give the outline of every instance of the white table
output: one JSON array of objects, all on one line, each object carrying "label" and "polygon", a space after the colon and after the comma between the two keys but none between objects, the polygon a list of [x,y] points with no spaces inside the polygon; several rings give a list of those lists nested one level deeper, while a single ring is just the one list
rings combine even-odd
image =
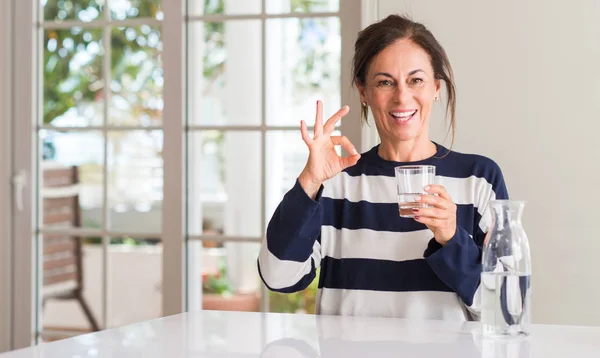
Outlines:
[{"label": "white table", "polygon": [[455,357],[511,358],[588,357],[600,358],[600,327],[582,327],[533,325],[531,337],[520,340],[496,341],[481,339],[478,323],[459,323],[436,321],[414,321],[397,319],[303,315],[205,311],[177,315],[76,337],[4,354],[0,354],[0,358],[83,357],[242,357],[267,357],[288,358],[303,357],[432,357],[436,358]]}]

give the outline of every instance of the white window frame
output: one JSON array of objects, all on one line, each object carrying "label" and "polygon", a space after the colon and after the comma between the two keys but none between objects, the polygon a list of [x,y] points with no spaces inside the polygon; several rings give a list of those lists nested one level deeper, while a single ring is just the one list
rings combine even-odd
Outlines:
[{"label": "white window frame", "polygon": [[0,60],[0,194],[0,315],[0,353],[10,350],[12,345],[11,312],[12,301],[11,291],[12,279],[11,275],[12,265],[11,224],[12,220],[11,207],[12,203],[11,176],[11,109],[11,103],[12,99],[11,92],[12,79],[11,75],[12,49],[12,2],[3,0],[0,4]]},{"label": "white window frame", "polygon": [[[361,6],[362,10],[361,19],[361,29],[363,29],[369,25],[381,19],[381,16],[379,12],[379,0],[363,0]],[[375,125],[371,118],[368,126],[363,124],[360,131],[361,139],[361,151],[363,152],[368,150],[381,142]]]},{"label": "white window frame", "polygon": [[[34,304],[35,286],[34,282],[35,242],[33,233],[34,225],[33,211],[34,205],[34,187],[36,180],[31,176],[35,171],[34,151],[35,145],[35,136],[34,123],[37,108],[35,100],[37,90],[35,86],[36,76],[36,56],[37,37],[36,29],[33,25],[37,1],[23,1],[13,0],[13,30],[14,38],[12,70],[14,78],[12,85],[12,131],[13,135],[12,150],[12,177],[22,172],[25,179],[25,189],[20,193],[23,207],[14,209],[11,235],[13,251],[12,320],[12,348],[15,349],[29,346],[33,343],[35,314]],[[13,203],[13,208],[17,206]]]},{"label": "white window frame", "polygon": [[185,209],[185,127],[185,110],[186,106],[185,89],[185,12],[186,0],[163,0],[163,8],[164,16],[162,32],[164,38],[170,41],[163,41],[164,106],[163,117],[170,119],[163,122],[164,139],[163,150],[164,165],[162,226],[163,256],[162,274],[163,278],[163,292],[169,294],[163,294],[162,314],[166,316],[184,312],[186,305],[184,290],[187,282],[185,263],[185,228],[186,224]]},{"label": "white window frame", "polygon": [[[31,175],[36,172],[37,124],[40,109],[36,102],[40,97],[41,87],[36,84],[41,66],[37,64],[41,51],[39,42],[41,30],[36,24],[39,0],[12,0],[3,2],[4,6],[12,6],[12,34],[19,34],[18,39],[10,38],[14,45],[9,65],[0,60],[0,65],[10,66],[13,81],[7,94],[5,86],[0,90],[1,104],[9,101],[12,113],[0,106],[0,130],[12,127],[13,139],[9,156],[0,147],[0,164],[10,156],[12,167],[0,166],[4,179],[22,171],[28,178],[23,195],[23,210],[12,212],[12,233],[0,230],[0,250],[9,247],[14,253],[10,276],[12,287],[8,285],[5,275],[0,275],[0,304],[8,301],[11,313],[10,325],[12,337],[7,339],[0,329],[0,352],[8,343],[11,349],[27,347],[34,343],[37,316],[34,305],[36,292],[35,257],[35,227],[34,216],[37,179]],[[186,310],[186,283],[185,182],[186,178],[185,167],[185,108],[186,102],[185,83],[186,79],[185,58],[186,33],[185,0],[163,0],[164,19],[161,23],[163,40],[164,104],[163,118],[170,118],[162,123],[164,142],[163,150],[164,166],[164,193],[162,217],[163,268],[163,316],[180,313]],[[351,87],[350,71],[356,33],[367,24],[376,19],[377,1],[362,0],[343,0],[339,13],[342,39],[341,56],[341,101],[355,109],[342,120],[340,130],[363,152],[377,142],[373,137],[374,127],[361,126],[358,94]],[[61,231],[76,234],[100,234],[104,239],[104,250],[110,237],[122,234],[134,237],[146,237],[144,233],[124,233],[77,229]],[[68,21],[52,26],[67,28],[71,26],[96,27],[106,24],[107,18],[86,24]],[[210,16],[210,21],[218,21],[247,18],[265,18],[265,14],[257,16]],[[223,241],[260,242],[262,238],[234,237],[221,237]],[[299,129],[295,127],[266,127],[264,123],[260,126],[261,133],[281,129]],[[0,180],[0,199],[10,191],[8,184]],[[227,126],[222,128],[206,126],[211,129],[244,130],[244,126]],[[141,20],[118,21],[119,25],[139,25]],[[0,307],[0,328],[8,312]],[[0,223],[11,215],[0,208]],[[263,174],[265,170],[265,144],[263,138]],[[268,17],[306,17],[300,14]],[[202,241],[206,237],[196,236],[188,239]],[[268,309],[268,302],[262,301],[262,310]],[[263,197],[262,214],[264,220],[265,206]],[[106,298],[106,275],[103,285]],[[265,179],[263,175],[262,189],[264,193]],[[0,45],[6,48],[5,42],[0,39]],[[3,29],[7,26],[0,20]]]}]

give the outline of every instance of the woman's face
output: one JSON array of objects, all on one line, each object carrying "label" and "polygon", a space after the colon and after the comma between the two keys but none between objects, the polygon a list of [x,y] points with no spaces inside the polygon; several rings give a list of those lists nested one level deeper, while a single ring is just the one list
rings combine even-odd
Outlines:
[{"label": "woman's face", "polygon": [[435,79],[429,56],[421,47],[406,39],[402,39],[393,43],[380,52],[372,61],[367,70],[364,87],[358,86],[362,102],[367,104],[371,108],[381,140],[394,142],[414,140],[423,137],[428,140],[428,125],[432,104],[435,98],[439,97],[440,81]]}]

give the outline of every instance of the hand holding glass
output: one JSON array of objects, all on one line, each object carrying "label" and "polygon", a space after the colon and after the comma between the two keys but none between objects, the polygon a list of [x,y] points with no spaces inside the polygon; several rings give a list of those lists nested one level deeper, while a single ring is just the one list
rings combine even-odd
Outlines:
[{"label": "hand holding glass", "polygon": [[418,196],[429,195],[424,191],[425,186],[435,184],[435,166],[425,165],[409,165],[407,166],[400,166],[395,168],[395,174],[397,186],[399,213],[400,217],[413,218],[414,216],[413,209],[430,207],[430,205],[418,202],[414,198]]}]

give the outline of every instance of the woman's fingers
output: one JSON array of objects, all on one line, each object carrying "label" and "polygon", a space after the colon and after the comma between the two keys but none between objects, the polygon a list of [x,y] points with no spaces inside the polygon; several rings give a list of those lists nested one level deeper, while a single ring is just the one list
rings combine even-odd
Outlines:
[{"label": "woman's fingers", "polygon": [[342,170],[352,166],[356,164],[360,158],[362,156],[359,154],[354,154],[356,155],[351,155],[343,158],[341,159],[342,165],[343,166]]},{"label": "woman's fingers", "polygon": [[414,215],[422,218],[426,218],[444,220],[449,218],[450,216],[450,212],[446,210],[433,207],[428,207],[430,208],[423,208],[413,209]]},{"label": "woman's fingers", "polygon": [[312,139],[310,137],[308,133],[307,126],[304,120],[302,120],[301,123],[301,133],[303,141],[308,145],[309,145],[312,143]]},{"label": "woman's fingers", "polygon": [[[323,124],[323,104],[321,100],[318,100],[316,104],[316,111],[314,129],[314,134],[313,138],[315,139],[323,135],[323,134],[330,135],[333,131],[337,122],[344,116],[349,112],[349,106],[344,106],[339,110]],[[304,121],[301,121],[301,128],[306,125]],[[307,142],[304,133],[303,134],[303,138],[305,142]]]},{"label": "woman's fingers", "polygon": [[437,194],[442,198],[448,201],[452,202],[452,199],[447,191],[444,186],[440,185],[432,184],[433,185],[428,185],[424,190],[430,194]]},{"label": "woman's fingers", "polygon": [[441,219],[416,215],[415,220],[425,225],[433,231],[433,228],[436,228],[439,224],[441,220]]},{"label": "woman's fingers", "polygon": [[331,117],[329,118],[325,124],[323,129],[323,133],[327,134],[331,134],[335,128],[336,123],[349,112],[349,108],[348,106],[344,106],[339,110]]},{"label": "woman's fingers", "polygon": [[431,195],[422,195],[417,198],[415,198],[415,201],[435,207],[444,210],[451,209],[451,203],[439,196]]},{"label": "woman's fingers", "polygon": [[341,159],[342,166],[342,170],[348,167],[355,165],[361,157],[355,148],[355,147],[346,136],[331,136],[331,140],[334,145],[341,145],[350,155]]},{"label": "woman's fingers", "polygon": [[440,185],[430,185],[424,188],[428,195],[422,195],[416,199],[419,203],[429,205],[429,207],[413,209],[414,217],[416,221],[425,225],[434,233],[435,240],[442,245],[444,245],[453,238],[456,232],[456,215],[457,207],[444,187]]},{"label": "woman's fingers", "polygon": [[355,147],[346,136],[334,136],[330,137],[332,142],[335,145],[341,145],[350,155],[354,155],[358,154],[357,149],[356,151]]},{"label": "woman's fingers", "polygon": [[322,101],[318,100],[316,106],[316,115],[315,120],[314,133],[315,137],[320,136],[323,132],[323,116],[322,112],[323,110],[323,106]]}]

